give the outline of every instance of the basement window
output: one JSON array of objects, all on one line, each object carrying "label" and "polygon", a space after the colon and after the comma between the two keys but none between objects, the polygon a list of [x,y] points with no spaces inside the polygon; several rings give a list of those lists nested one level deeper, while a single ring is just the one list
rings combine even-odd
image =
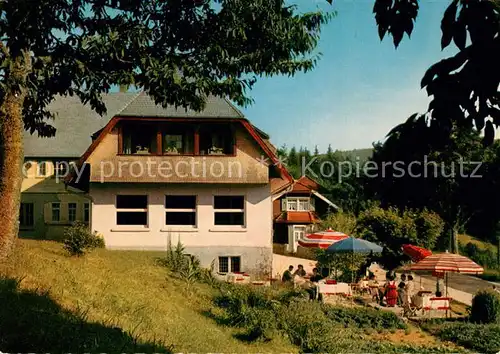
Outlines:
[{"label": "basement window", "polygon": [[185,225],[196,226],[196,196],[192,195],[166,195],[165,198],[165,225]]},{"label": "basement window", "polygon": [[214,196],[214,225],[230,225],[232,226],[237,225],[244,226],[245,213],[244,206],[244,196]]},{"label": "basement window", "polygon": [[117,225],[128,225],[147,226],[148,220],[148,200],[147,195],[117,195],[116,198],[117,220],[116,221]]},{"label": "basement window", "polygon": [[241,272],[241,257],[239,256],[222,256],[224,257],[219,257],[219,268],[218,272],[221,273],[234,273]]}]

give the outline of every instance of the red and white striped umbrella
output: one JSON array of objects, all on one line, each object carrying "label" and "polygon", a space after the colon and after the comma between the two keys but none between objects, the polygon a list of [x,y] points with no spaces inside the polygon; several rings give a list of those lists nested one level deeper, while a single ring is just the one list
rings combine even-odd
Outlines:
[{"label": "red and white striped umbrella", "polygon": [[484,272],[483,268],[465,256],[446,252],[447,253],[433,254],[428,256],[415,264],[411,265],[410,269],[414,271],[430,271],[438,273],[449,272],[463,273],[476,274],[480,274]]},{"label": "red and white striped umbrella", "polygon": [[303,247],[312,248],[320,248],[325,249],[336,242],[340,241],[349,237],[348,235],[341,232],[335,231],[331,229],[327,229],[329,230],[314,233],[306,235],[302,238],[298,240],[298,244]]}]

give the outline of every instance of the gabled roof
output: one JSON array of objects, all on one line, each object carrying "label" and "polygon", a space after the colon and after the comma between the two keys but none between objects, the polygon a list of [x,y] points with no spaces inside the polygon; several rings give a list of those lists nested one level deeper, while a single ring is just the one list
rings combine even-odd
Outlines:
[{"label": "gabled roof", "polygon": [[128,103],[136,97],[138,93],[127,93],[118,92],[103,95],[103,100],[107,108],[107,113],[102,116],[98,114],[88,105],[83,105],[78,97],[62,96],[58,96],[49,104],[48,109],[55,114],[54,120],[47,122],[56,128],[56,136],[47,138],[41,138],[35,133],[33,135],[26,131],[24,133],[24,148],[26,157],[68,157],[79,158],[91,143],[91,135],[104,127],[113,116],[122,109]]},{"label": "gabled roof", "polygon": [[244,119],[243,114],[232,104],[224,98],[209,96],[204,110],[200,112],[169,106],[165,108],[156,104],[148,95],[143,92],[138,93],[119,92],[106,94],[102,96],[108,112],[101,117],[88,105],[83,105],[77,96],[58,96],[49,104],[48,109],[55,114],[55,119],[49,123],[56,128],[56,136],[48,138],[40,138],[36,134],[32,135],[28,132],[24,132],[24,140],[25,154],[26,158],[35,157],[58,157],[79,158],[87,149],[92,142],[92,135],[97,138],[98,133],[107,125],[110,119],[118,115],[123,117],[176,118],[219,118]]},{"label": "gabled roof", "polygon": [[204,110],[200,112],[195,111],[190,109],[178,108],[171,106],[164,107],[156,104],[152,98],[144,92],[140,92],[135,98],[120,111],[115,114],[124,117],[143,117],[154,118],[154,117],[167,118],[244,118],[244,115],[233,105],[226,99],[213,96],[209,96],[206,101],[206,105]]},{"label": "gabled roof", "polygon": [[310,193],[323,201],[335,209],[339,209],[339,207],[327,198],[317,191],[321,188],[320,184],[315,181],[311,178],[307,176],[303,176],[298,179],[293,181],[292,185],[288,185],[286,189],[281,188],[276,190],[272,188],[272,199],[273,201],[280,198],[284,195],[290,193],[295,193],[299,194]]}]

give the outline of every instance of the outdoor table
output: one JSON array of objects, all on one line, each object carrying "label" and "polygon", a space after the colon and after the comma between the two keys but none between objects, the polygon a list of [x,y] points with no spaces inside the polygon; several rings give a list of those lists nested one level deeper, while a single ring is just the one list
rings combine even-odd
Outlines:
[{"label": "outdoor table", "polygon": [[452,299],[453,298],[447,297],[430,297],[428,307],[424,307],[424,309],[429,310],[450,310],[451,308],[450,303]]},{"label": "outdoor table", "polygon": [[351,295],[351,290],[349,286],[350,285],[346,283],[328,284],[327,284],[323,282],[319,282],[317,286],[318,291],[320,294],[327,295],[341,294],[346,295]]}]

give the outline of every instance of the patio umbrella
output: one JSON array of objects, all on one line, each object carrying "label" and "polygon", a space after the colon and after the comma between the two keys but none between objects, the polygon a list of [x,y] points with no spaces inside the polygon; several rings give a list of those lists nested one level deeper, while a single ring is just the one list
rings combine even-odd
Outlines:
[{"label": "patio umbrella", "polygon": [[298,240],[298,244],[303,247],[310,248],[318,248],[325,249],[337,242],[350,237],[346,234],[341,232],[335,231],[330,228],[326,230],[309,234]]},{"label": "patio umbrella", "polygon": [[448,273],[450,272],[472,274],[480,274],[484,272],[483,268],[468,258],[462,255],[450,253],[447,251],[446,253],[434,254],[426,257],[422,260],[410,267],[412,271],[430,271],[434,274],[445,274],[446,297],[448,294],[447,292],[448,288]]},{"label": "patio umbrella", "polygon": [[418,262],[431,255],[433,255],[431,251],[427,249],[413,245],[407,244],[406,244],[402,246],[402,250],[404,254],[405,254],[411,258],[413,262]]},{"label": "patio umbrella", "polygon": [[412,265],[410,268],[414,271],[430,271],[438,273],[450,272],[474,274],[480,274],[484,272],[483,268],[465,256],[446,252],[447,253],[434,254],[426,257],[417,263]]},{"label": "patio umbrella", "polygon": [[[352,237],[347,238],[333,244],[326,249],[326,253],[333,253],[352,254],[354,264],[354,254],[362,254],[377,253],[381,253],[383,249],[382,247],[374,243],[365,240]],[[355,274],[352,274],[353,279]]]},{"label": "patio umbrella", "polygon": [[365,240],[352,237],[347,238],[333,244],[326,249],[327,253],[369,253],[373,252],[376,253],[381,253],[383,249],[382,247],[374,243]]}]

